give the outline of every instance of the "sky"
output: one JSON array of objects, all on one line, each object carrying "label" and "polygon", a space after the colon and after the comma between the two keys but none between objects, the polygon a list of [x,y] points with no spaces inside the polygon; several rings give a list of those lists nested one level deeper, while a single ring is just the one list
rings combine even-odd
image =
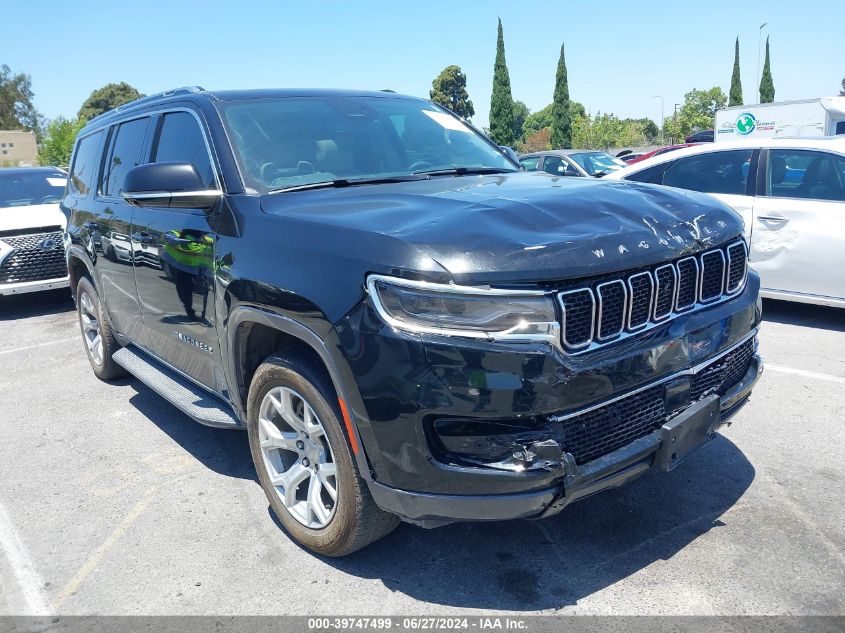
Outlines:
[{"label": "sky", "polygon": [[667,117],[690,89],[719,86],[728,94],[736,37],[740,37],[741,71],[745,103],[756,103],[759,27],[771,37],[772,72],[778,101],[836,95],[845,72],[845,14],[834,0],[697,2],[650,0],[589,2],[439,1],[238,0],[229,2],[184,0],[125,2],[118,0],[76,0],[70,3],[41,0],[3,0],[0,63],[31,76],[36,106],[46,117],[74,116],[90,92],[110,82],[126,81],[147,95],[187,84],[212,89],[303,87],[386,89],[427,98],[432,79],[447,65],[458,64],[466,74],[477,125],[487,126],[495,51],[497,18],[502,18],[513,97],[536,111],[551,103],[560,45],[565,43],[571,98],[584,104],[590,113],[609,112],[624,117],[661,119],[661,99]]}]

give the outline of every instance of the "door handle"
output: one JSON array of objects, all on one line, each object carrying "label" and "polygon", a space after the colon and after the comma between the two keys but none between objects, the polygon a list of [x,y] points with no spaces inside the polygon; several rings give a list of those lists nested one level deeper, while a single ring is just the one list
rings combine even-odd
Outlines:
[{"label": "door handle", "polygon": [[789,221],[789,218],[781,216],[762,215],[758,215],[757,218],[759,220],[776,223],[785,223]]}]

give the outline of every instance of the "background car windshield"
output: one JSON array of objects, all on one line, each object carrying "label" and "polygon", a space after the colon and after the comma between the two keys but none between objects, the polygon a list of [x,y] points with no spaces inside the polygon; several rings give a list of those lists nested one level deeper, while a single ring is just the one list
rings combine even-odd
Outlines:
[{"label": "background car windshield", "polygon": [[598,173],[615,171],[620,169],[625,166],[624,162],[619,161],[608,154],[601,152],[589,152],[587,153],[581,153],[571,154],[570,158],[580,165],[589,175],[594,175]]},{"label": "background car windshield", "polygon": [[16,207],[41,204],[59,203],[63,195],[67,177],[62,172],[4,172],[0,171],[0,207]]},{"label": "background car windshield", "polygon": [[331,97],[327,96],[250,100],[224,105],[224,119],[244,177],[248,185],[261,192],[342,179],[386,178],[420,172],[460,167],[517,170],[516,166],[504,157],[497,148],[455,116],[436,106],[419,100],[385,97]]}]

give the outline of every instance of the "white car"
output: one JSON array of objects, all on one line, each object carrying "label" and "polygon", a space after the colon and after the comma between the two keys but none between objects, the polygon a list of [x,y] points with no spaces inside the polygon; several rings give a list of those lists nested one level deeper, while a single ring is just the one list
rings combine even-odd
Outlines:
[{"label": "white car", "polygon": [[661,184],[710,194],[729,205],[742,216],[750,249],[749,263],[761,276],[761,295],[765,297],[845,308],[845,155],[845,136],[834,137],[749,139],[690,147],[646,160],[605,176],[609,180],[624,180]]},{"label": "white car", "polygon": [[12,168],[0,169],[0,296],[59,288],[68,286],[68,274],[63,245],[63,235],[67,220],[58,205],[63,196],[67,177],[66,173],[55,167],[40,168]]}]

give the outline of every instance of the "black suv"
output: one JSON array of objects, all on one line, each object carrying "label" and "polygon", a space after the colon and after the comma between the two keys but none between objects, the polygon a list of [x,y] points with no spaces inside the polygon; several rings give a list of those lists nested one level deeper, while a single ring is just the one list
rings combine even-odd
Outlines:
[{"label": "black suv", "polygon": [[758,275],[747,270],[741,218],[707,196],[632,182],[610,183],[523,172],[499,147],[451,113],[428,101],[391,93],[292,90],[213,92],[188,87],[139,100],[93,119],[77,137],[63,209],[68,216],[66,254],[86,349],[96,376],[108,381],[128,371],[196,420],[211,426],[246,429],[259,480],[275,513],[293,538],[317,552],[338,557],[390,533],[400,519],[428,527],[458,521],[550,516],[578,498],[624,483],[650,470],[668,470],[705,441],[746,401],[761,369],[755,334],[761,317]]}]

